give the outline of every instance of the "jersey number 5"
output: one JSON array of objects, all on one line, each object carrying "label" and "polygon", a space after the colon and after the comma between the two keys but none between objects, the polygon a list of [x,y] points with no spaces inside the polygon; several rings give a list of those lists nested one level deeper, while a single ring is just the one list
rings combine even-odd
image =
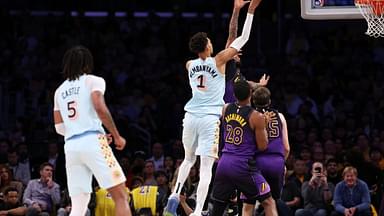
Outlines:
[{"label": "jersey number 5", "polygon": [[76,118],[77,110],[76,112],[76,107],[77,105],[75,101],[69,101],[67,104],[68,114],[68,118],[72,120]]}]

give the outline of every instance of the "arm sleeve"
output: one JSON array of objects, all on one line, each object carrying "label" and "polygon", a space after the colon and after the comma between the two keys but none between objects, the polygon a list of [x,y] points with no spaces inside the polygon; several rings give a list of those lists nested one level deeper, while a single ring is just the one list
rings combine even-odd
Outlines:
[{"label": "arm sleeve", "polygon": [[365,211],[370,209],[370,205],[371,201],[368,187],[366,183],[361,181],[359,183],[361,186],[361,193],[363,193],[359,195],[361,195],[361,203],[358,205],[354,207],[356,207],[358,212],[360,212]]},{"label": "arm sleeve", "polygon": [[242,50],[241,49],[245,44],[248,40],[250,35],[253,19],[254,14],[247,13],[247,16],[243,27],[242,34],[241,36],[237,38],[232,42],[230,46],[238,51]]},{"label": "arm sleeve", "polygon": [[58,90],[56,90],[54,96],[54,111],[59,111],[58,97],[59,95],[58,94]]},{"label": "arm sleeve", "polygon": [[310,200],[313,194],[312,192],[313,192],[312,188],[309,185],[309,181],[307,181],[303,183],[301,190],[302,198],[303,196],[304,206],[308,201],[309,200]]},{"label": "arm sleeve", "polygon": [[51,190],[50,188],[50,193],[52,201],[55,205],[59,204],[61,200],[60,187],[56,182]]},{"label": "arm sleeve", "polygon": [[91,92],[95,91],[99,91],[103,94],[105,93],[106,85],[105,80],[103,78],[91,75],[90,75],[87,77],[86,84],[89,88]]},{"label": "arm sleeve", "polygon": [[343,204],[342,201],[342,186],[341,184],[337,184],[336,188],[335,189],[333,200],[335,209],[338,213],[343,214],[344,214],[345,208],[342,204]]},{"label": "arm sleeve", "polygon": [[24,192],[23,199],[23,203],[27,205],[28,206],[32,205],[33,201],[31,199],[31,191],[33,186],[33,182],[31,181],[30,180]]}]

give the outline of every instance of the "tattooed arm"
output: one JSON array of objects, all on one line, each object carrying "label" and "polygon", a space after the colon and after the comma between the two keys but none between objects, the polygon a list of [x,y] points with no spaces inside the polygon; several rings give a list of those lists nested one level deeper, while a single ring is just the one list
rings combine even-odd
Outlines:
[{"label": "tattooed arm", "polygon": [[239,13],[242,7],[251,1],[238,0],[234,0],[234,6],[232,14],[230,21],[229,28],[229,34],[227,39],[226,48],[228,48],[231,43],[236,39],[238,30],[238,21]]}]

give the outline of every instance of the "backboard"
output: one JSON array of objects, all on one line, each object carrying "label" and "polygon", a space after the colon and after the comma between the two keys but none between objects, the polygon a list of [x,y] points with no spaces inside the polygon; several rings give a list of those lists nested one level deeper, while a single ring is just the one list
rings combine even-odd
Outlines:
[{"label": "backboard", "polygon": [[301,0],[301,15],[303,19],[316,20],[331,20],[354,19],[364,19],[360,12],[358,8],[354,5],[354,0]]}]

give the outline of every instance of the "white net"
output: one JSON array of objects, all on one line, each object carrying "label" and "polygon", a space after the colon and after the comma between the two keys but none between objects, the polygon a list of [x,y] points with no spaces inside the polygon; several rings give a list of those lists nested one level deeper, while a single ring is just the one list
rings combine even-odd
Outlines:
[{"label": "white net", "polygon": [[368,25],[368,28],[366,32],[367,35],[377,38],[380,37],[384,37],[384,1],[382,0],[358,0],[354,3],[360,10],[360,11],[366,20]]}]

